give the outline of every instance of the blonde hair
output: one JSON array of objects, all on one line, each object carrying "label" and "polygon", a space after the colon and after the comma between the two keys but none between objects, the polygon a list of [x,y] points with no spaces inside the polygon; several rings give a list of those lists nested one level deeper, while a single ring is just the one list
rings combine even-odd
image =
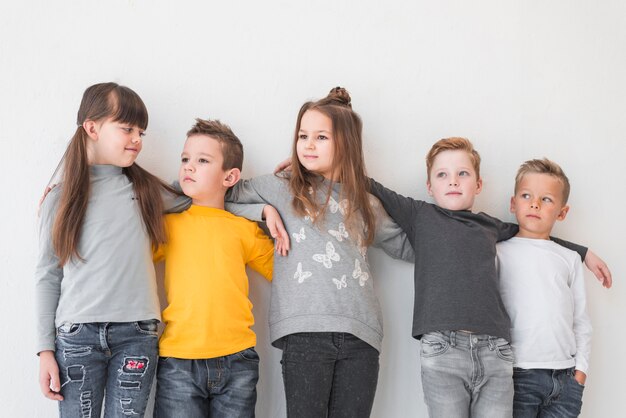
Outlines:
[{"label": "blonde hair", "polygon": [[430,174],[435,158],[441,153],[445,151],[458,150],[467,152],[478,179],[480,179],[480,168],[481,158],[478,152],[474,148],[472,143],[468,139],[461,137],[452,137],[441,139],[432,146],[426,157],[427,173],[428,182],[430,179]]},{"label": "blonde hair", "polygon": [[[332,193],[333,182],[341,183],[340,198],[348,200],[348,206],[345,218],[348,229],[354,231],[359,230],[358,221],[362,219],[365,229],[364,244],[369,245],[374,241],[375,225],[374,212],[369,199],[369,181],[366,174],[362,145],[362,122],[358,114],[352,110],[350,94],[344,88],[334,87],[326,97],[318,101],[305,103],[301,108],[298,114],[292,149],[291,165],[292,171],[289,181],[289,186],[293,196],[292,205],[295,212],[301,216],[310,215],[315,222],[323,218]],[[325,115],[331,119],[332,123],[334,155],[330,172],[337,173],[336,177],[329,185],[325,203],[321,205],[316,201],[316,194],[319,183],[318,174],[308,171],[300,162],[297,155],[297,145],[302,116],[309,110],[315,110]]]},{"label": "blonde hair", "polygon": [[570,185],[569,180],[560,166],[554,162],[544,157],[543,159],[534,159],[524,162],[520,167],[516,175],[514,192],[517,193],[520,183],[526,174],[533,173],[550,175],[560,181],[562,185],[562,191],[563,205],[567,204],[570,192]]}]

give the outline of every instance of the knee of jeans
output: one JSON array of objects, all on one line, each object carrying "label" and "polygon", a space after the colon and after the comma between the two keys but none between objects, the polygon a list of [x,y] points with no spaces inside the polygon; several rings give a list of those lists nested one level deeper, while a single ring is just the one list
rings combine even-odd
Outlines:
[{"label": "knee of jeans", "polygon": [[150,359],[145,356],[128,356],[124,357],[121,368],[118,371],[121,376],[143,376],[149,370],[150,366]]}]

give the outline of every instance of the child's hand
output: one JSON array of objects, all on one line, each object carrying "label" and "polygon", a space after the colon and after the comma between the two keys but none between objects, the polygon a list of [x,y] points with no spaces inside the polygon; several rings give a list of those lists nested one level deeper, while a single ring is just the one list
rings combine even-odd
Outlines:
[{"label": "child's hand", "polygon": [[590,250],[588,250],[584,262],[587,267],[596,277],[602,284],[606,288],[610,288],[612,285],[612,276],[610,271],[606,263]]},{"label": "child's hand", "polygon": [[586,374],[583,372],[579,370],[575,370],[575,373],[574,378],[580,385],[584,386],[586,381]]},{"label": "child's hand", "polygon": [[275,174],[282,171],[291,171],[291,158],[288,158],[281,162],[276,166],[274,170],[274,174]]},{"label": "child's hand", "polygon": [[263,216],[272,237],[275,241],[275,248],[276,252],[283,256],[287,255],[290,248],[289,236],[285,228],[281,218],[277,210],[272,205],[266,205],[263,210]]},{"label": "child's hand", "polygon": [[59,369],[53,351],[48,350],[40,352],[40,369],[39,378],[40,388],[45,397],[52,400],[63,401],[63,396],[59,393],[61,388],[59,374]]}]

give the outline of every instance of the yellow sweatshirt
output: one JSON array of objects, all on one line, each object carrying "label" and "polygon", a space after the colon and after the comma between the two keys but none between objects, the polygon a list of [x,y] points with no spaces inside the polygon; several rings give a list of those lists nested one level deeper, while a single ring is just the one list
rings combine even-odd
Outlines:
[{"label": "yellow sweatshirt", "polygon": [[232,354],[256,345],[256,336],[251,328],[254,323],[252,304],[248,298],[249,284],[245,268],[247,264],[270,281],[272,276],[273,262],[273,243],[255,223],[220,209],[193,205],[183,213],[166,215],[168,242],[155,253],[155,261],[165,260],[165,290],[168,304],[161,315],[166,326],[159,343],[159,356],[187,359],[212,358]]}]

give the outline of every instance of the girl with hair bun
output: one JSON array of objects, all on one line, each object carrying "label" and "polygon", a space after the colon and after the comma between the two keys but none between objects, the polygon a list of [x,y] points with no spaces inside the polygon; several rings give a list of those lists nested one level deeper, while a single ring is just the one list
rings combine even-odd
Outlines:
[{"label": "girl with hair bun", "polygon": [[383,336],[381,312],[374,290],[366,252],[370,245],[379,246],[393,257],[412,261],[413,251],[406,236],[384,211],[379,203],[369,192],[362,147],[362,121],[352,109],[350,96],[344,88],[336,87],[322,100],[305,102],[298,114],[292,148],[291,171],[238,182],[226,199],[240,203],[268,203],[279,211],[291,239],[290,256],[275,258],[269,317],[270,338],[274,346],[283,350],[282,365],[288,416],[300,418],[315,417],[369,417],[374,399],[379,369],[379,353]]}]

